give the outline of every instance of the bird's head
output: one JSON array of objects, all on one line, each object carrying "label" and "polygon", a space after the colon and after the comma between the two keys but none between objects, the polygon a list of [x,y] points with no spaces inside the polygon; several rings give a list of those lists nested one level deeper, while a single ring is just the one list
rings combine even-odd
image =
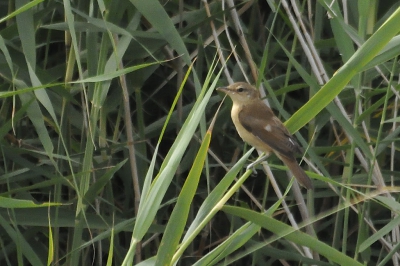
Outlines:
[{"label": "bird's head", "polygon": [[260,99],[260,95],[257,89],[251,85],[247,83],[243,82],[238,82],[230,85],[226,87],[221,87],[216,90],[221,91],[229,95],[234,103],[244,103]]}]

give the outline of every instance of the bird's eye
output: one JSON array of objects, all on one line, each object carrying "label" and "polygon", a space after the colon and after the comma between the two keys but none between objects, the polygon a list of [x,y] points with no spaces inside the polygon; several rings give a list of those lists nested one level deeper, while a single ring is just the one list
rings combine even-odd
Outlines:
[{"label": "bird's eye", "polygon": [[244,91],[243,87],[240,87],[236,90],[239,92],[243,92]]}]

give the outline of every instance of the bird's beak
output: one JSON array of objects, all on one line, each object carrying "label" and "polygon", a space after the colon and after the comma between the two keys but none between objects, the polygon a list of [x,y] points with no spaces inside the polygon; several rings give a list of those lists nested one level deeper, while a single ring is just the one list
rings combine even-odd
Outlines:
[{"label": "bird's beak", "polygon": [[226,87],[220,87],[215,90],[220,91],[225,93],[228,93],[230,90]]}]

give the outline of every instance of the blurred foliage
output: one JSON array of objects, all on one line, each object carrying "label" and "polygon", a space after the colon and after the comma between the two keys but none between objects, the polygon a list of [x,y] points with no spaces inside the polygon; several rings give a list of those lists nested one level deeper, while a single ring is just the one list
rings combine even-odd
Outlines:
[{"label": "blurred foliage", "polygon": [[[399,207],[398,198],[400,170],[398,113],[400,40],[399,36],[400,4],[396,1],[361,0],[357,1],[191,1],[121,0],[97,1],[9,0],[0,3],[0,208],[0,265],[7,265],[240,265],[397,265],[399,261]],[[246,81],[260,86],[270,105],[296,136],[306,151],[307,162],[301,162],[308,169],[315,186],[313,191],[298,190],[276,157],[271,156],[264,167],[267,178],[259,165],[256,176],[243,166],[257,157],[238,136],[230,118],[230,100],[225,101],[217,115],[217,109],[222,97],[213,90],[232,81]],[[210,122],[216,114],[215,126]]]}]

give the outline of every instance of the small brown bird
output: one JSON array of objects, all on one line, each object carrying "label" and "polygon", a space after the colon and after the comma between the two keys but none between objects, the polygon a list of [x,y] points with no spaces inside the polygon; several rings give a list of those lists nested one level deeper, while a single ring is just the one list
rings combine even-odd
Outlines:
[{"label": "small brown bird", "polygon": [[304,171],[298,164],[295,157],[295,153],[301,153],[301,148],[293,136],[289,132],[280,120],[276,117],[271,109],[261,100],[258,90],[249,84],[244,82],[237,82],[227,87],[223,87],[216,89],[229,95],[233,102],[233,106],[231,112],[231,116],[238,133],[243,140],[253,146],[257,149],[267,154],[273,151],[279,159],[283,161],[301,185],[308,189],[312,189],[313,187],[311,180]]}]

